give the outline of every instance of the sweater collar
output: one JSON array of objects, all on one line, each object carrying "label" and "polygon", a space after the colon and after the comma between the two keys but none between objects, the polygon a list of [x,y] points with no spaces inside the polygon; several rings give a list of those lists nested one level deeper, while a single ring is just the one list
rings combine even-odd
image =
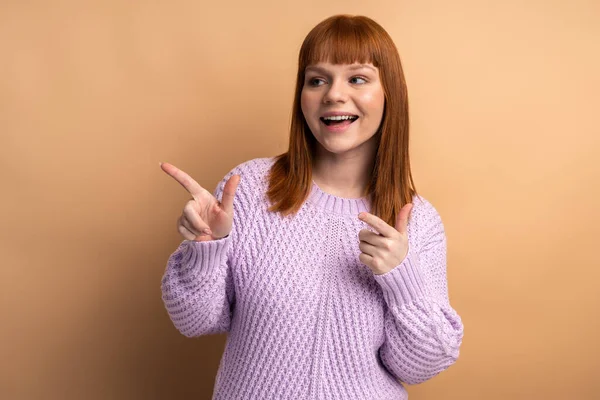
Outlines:
[{"label": "sweater collar", "polygon": [[368,197],[354,198],[346,198],[340,197],[324,192],[313,180],[312,183],[311,193],[309,195],[307,200],[311,203],[322,208],[334,213],[348,215],[356,215],[361,212],[370,212],[370,202]]}]

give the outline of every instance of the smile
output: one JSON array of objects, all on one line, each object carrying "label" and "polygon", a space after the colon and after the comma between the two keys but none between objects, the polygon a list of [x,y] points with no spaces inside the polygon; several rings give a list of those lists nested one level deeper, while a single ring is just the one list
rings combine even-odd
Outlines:
[{"label": "smile", "polygon": [[333,125],[349,125],[358,119],[358,116],[352,116],[346,115],[344,116],[335,116],[321,117],[320,119],[324,124],[328,126]]}]

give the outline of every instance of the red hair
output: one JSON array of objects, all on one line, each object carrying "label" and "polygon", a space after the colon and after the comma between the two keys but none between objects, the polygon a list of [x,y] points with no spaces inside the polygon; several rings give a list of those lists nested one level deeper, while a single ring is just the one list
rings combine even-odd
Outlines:
[{"label": "red hair", "polygon": [[409,122],[407,89],[399,54],[389,34],[378,24],[370,18],[362,16],[336,15],[326,19],[314,27],[307,35],[300,50],[296,86],[292,114],[288,152],[278,155],[269,173],[267,196],[271,203],[269,211],[281,212],[283,216],[296,213],[310,193],[312,186],[312,169],[316,146],[316,141],[307,124],[301,109],[300,98],[305,78],[305,67],[321,62],[329,62],[335,64],[370,63],[378,68],[385,97],[385,105],[381,124],[377,132],[378,142],[374,165],[365,195],[370,197],[371,207],[370,212],[394,227],[397,214],[404,205],[412,202],[413,195],[417,194],[410,170],[409,147]]}]

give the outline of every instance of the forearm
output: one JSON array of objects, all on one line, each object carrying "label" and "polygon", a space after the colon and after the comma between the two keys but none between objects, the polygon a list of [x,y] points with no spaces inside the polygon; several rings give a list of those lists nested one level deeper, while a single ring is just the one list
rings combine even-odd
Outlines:
[{"label": "forearm", "polygon": [[428,284],[419,266],[419,256],[410,253],[403,263],[388,273],[375,277],[381,285],[387,308],[385,315],[385,333],[386,339],[380,350],[381,360],[391,373],[404,382],[414,384],[427,380],[445,370],[457,360],[463,335],[463,325],[460,317],[447,301],[445,297]]},{"label": "forearm", "polygon": [[232,293],[231,280],[229,274],[227,262],[227,254],[230,244],[230,237],[202,242],[184,241],[170,257],[161,284],[163,302],[175,327],[185,336],[192,337],[207,334],[223,332],[229,330],[230,314],[230,306],[229,297]]}]

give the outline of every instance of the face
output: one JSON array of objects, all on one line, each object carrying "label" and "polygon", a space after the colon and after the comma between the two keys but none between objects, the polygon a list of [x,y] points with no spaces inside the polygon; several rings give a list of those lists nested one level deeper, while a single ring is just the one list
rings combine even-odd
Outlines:
[{"label": "face", "polygon": [[379,77],[379,71],[371,64],[334,64],[323,62],[306,67],[304,84],[301,93],[301,109],[311,131],[323,150],[340,155],[354,155],[359,152],[375,152],[375,135],[382,121],[385,101],[384,92]]}]

